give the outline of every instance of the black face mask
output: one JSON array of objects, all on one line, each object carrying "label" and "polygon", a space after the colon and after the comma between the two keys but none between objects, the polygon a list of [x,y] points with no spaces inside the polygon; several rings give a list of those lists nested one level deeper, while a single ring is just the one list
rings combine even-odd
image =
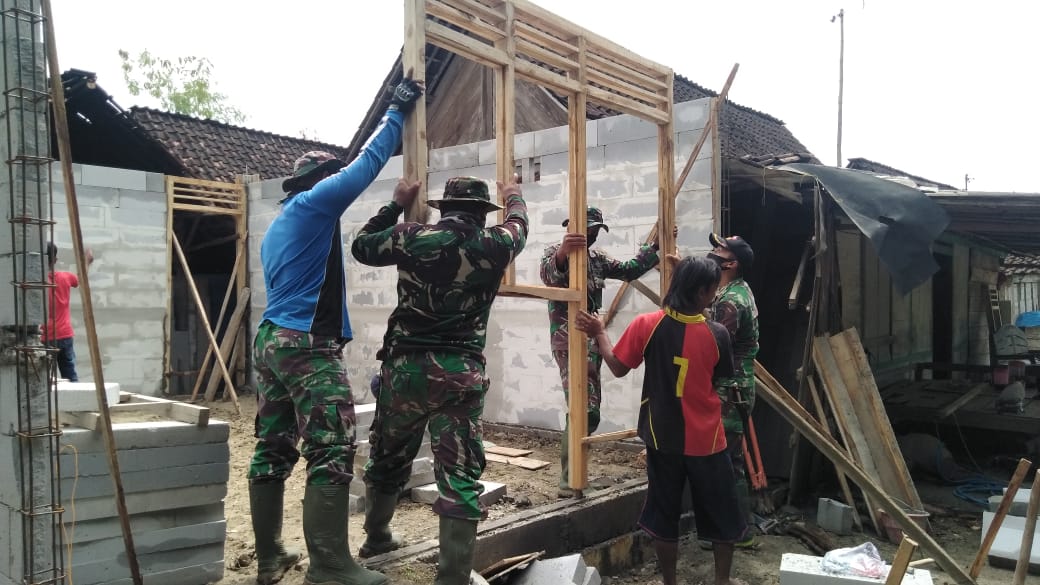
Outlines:
[{"label": "black face mask", "polygon": [[733,262],[733,260],[728,258],[723,257],[714,253],[715,252],[709,252],[706,256],[710,259],[717,263],[723,270],[727,268],[723,265],[727,263]]}]

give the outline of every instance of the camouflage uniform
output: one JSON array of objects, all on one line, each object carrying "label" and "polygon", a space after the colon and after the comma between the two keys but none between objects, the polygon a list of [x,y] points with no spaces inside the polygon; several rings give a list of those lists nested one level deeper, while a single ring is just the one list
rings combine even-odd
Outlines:
[{"label": "camouflage uniform", "polygon": [[259,327],[254,343],[254,361],[257,374],[257,392],[258,406],[255,424],[258,441],[248,472],[249,481],[286,480],[301,455],[296,442],[303,439],[303,455],[307,461],[308,483],[312,485],[346,485],[351,481],[355,453],[356,419],[346,370],[340,358],[343,344],[336,338],[282,328],[266,320]]},{"label": "camouflage uniform", "polygon": [[[602,307],[603,290],[607,279],[630,281],[638,278],[654,267],[659,262],[655,246],[643,244],[635,258],[622,262],[597,249],[588,249],[587,310],[595,315]],[[568,319],[566,302],[549,300],[548,304],[551,351],[560,371],[565,396],[569,396],[568,373]],[[588,343],[588,429],[590,433],[596,430],[600,421],[601,383],[600,373],[602,358],[594,341],[590,339]],[[540,274],[542,282],[548,286],[566,288],[569,284],[569,273],[566,266],[561,270],[554,261],[559,243],[546,248],[541,260]],[[588,212],[588,222],[602,224],[602,213],[591,207]]]},{"label": "camouflage uniform", "polygon": [[737,278],[718,290],[712,306],[712,319],[726,327],[730,334],[737,375],[731,378],[721,378],[714,380],[715,388],[723,404],[723,423],[726,433],[727,449],[733,468],[742,512],[746,519],[751,517],[746,465],[744,457],[743,444],[745,430],[740,412],[732,403],[732,387],[738,387],[748,404],[747,409],[749,417],[754,404],[755,393],[754,362],[759,350],[758,310],[752,290],[743,278]]},{"label": "camouflage uniform", "polygon": [[[366,484],[385,493],[397,492],[407,481],[411,464],[421,444],[424,426],[429,426],[435,460],[435,472],[440,496],[433,509],[442,516],[477,521],[482,515],[478,500],[482,489],[478,481],[485,466],[480,419],[489,382],[485,375],[484,347],[490,310],[506,267],[524,247],[528,231],[527,206],[518,192],[508,195],[505,223],[487,228],[456,216],[443,218],[435,225],[396,222],[403,209],[394,202],[385,206],[364,226],[352,245],[353,256],[361,263],[374,266],[398,266],[398,305],[390,316],[383,346],[377,355],[383,362],[376,414],[370,434],[372,452],[364,473]],[[480,193],[487,199],[487,186],[477,178],[459,178],[448,181],[444,199],[429,204],[446,209],[450,194]],[[481,213],[498,207],[490,205],[472,210]]]}]

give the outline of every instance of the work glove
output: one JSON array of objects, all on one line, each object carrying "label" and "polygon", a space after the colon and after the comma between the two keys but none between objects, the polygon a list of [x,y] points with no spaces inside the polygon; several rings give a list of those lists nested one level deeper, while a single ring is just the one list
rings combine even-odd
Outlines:
[{"label": "work glove", "polygon": [[423,94],[423,89],[421,85],[412,79],[406,77],[396,86],[391,97],[391,101],[389,109],[395,109],[400,111],[406,115],[410,113],[414,107],[415,103]]}]

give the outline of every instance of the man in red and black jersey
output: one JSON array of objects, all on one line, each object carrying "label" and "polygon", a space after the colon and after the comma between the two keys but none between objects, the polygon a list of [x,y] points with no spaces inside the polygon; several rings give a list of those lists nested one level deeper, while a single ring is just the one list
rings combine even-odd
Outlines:
[{"label": "man in red and black jersey", "polygon": [[741,513],[732,468],[726,453],[727,445],[719,398],[712,383],[712,378],[733,376],[734,366],[729,334],[724,326],[704,318],[703,311],[711,304],[720,280],[720,268],[710,259],[688,257],[678,262],[661,310],[638,316],[625,330],[615,347],[606,334],[601,320],[585,311],[576,317],[576,326],[597,341],[605,363],[618,378],[646,362],[638,422],[638,434],[647,446],[648,493],[638,525],[654,538],[664,585],[675,585],[682,497],[686,483],[690,485],[698,537],[714,543],[715,585],[735,585],[744,582],[730,577],[735,542],[745,539],[747,524]]}]

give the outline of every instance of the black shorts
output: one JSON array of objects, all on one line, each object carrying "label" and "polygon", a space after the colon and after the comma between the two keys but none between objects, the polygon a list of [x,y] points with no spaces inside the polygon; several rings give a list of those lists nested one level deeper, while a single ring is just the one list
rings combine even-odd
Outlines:
[{"label": "black shorts", "polygon": [[740,511],[731,462],[725,451],[707,456],[689,456],[659,452],[653,449],[647,449],[648,492],[638,525],[654,538],[666,541],[678,541],[684,486],[689,483],[698,539],[721,543],[738,542],[745,539],[747,524]]}]

